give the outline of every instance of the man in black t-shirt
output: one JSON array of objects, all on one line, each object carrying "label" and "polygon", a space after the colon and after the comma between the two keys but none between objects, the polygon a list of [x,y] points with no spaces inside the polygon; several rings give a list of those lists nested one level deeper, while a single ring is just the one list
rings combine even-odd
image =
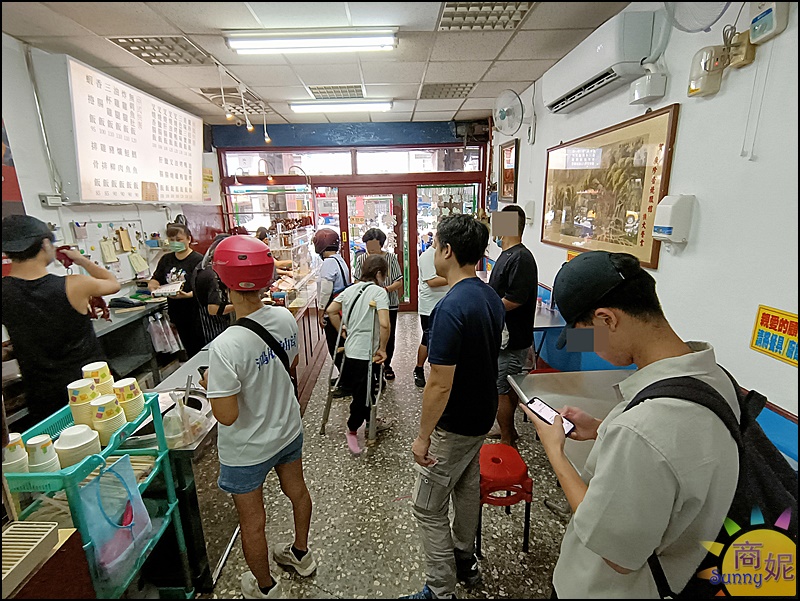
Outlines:
[{"label": "man in black t-shirt", "polygon": [[185,282],[182,290],[175,296],[168,297],[167,302],[169,318],[175,325],[189,359],[203,348],[203,338],[199,320],[199,307],[195,301],[191,286],[190,277],[196,266],[203,260],[203,255],[191,249],[192,236],[188,226],[178,223],[169,223],[166,231],[170,244],[171,252],[162,256],[152,277],[148,283],[148,288],[152,291],[163,285],[181,282]]},{"label": "man in black t-shirt", "polygon": [[513,421],[518,401],[506,376],[522,373],[533,341],[533,331],[538,285],[538,271],[536,262],[532,254],[521,242],[525,224],[525,213],[518,205],[508,205],[501,212],[516,212],[518,217],[515,235],[501,235],[503,251],[491,272],[489,284],[501,298],[506,310],[503,340],[498,360],[497,392],[499,396],[497,420],[500,427],[501,443],[516,446],[518,435]]},{"label": "man in black t-shirt", "polygon": [[[469,585],[476,585],[481,578],[474,552],[480,506],[480,469],[479,452],[497,412],[497,394],[494,382],[505,308],[496,293],[476,276],[475,265],[482,257],[488,242],[488,229],[470,215],[456,215],[442,220],[437,229],[437,247],[434,257],[436,273],[446,278],[452,289],[438,302],[431,315],[428,346],[431,371],[424,390],[419,435],[411,446],[418,474],[413,496],[413,509],[423,541],[426,558],[426,582],[422,591],[407,598],[453,598],[457,579]],[[452,498],[454,517],[451,524],[448,510]]]}]

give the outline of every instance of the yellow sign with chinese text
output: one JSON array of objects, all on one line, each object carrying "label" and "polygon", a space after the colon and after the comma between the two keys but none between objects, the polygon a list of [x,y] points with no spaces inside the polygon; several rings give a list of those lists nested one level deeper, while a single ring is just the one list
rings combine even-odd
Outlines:
[{"label": "yellow sign with chinese text", "polygon": [[798,363],[798,315],[762,305],[759,305],[752,336],[750,348],[768,355],[797,367]]}]

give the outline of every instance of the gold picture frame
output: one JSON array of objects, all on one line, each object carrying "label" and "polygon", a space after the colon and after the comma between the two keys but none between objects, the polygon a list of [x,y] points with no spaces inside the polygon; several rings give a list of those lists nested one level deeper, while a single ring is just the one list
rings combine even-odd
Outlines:
[{"label": "gold picture frame", "polygon": [[604,250],[612,252],[625,252],[635,255],[644,267],[657,268],[660,245],[652,236],[656,206],[667,193],[677,126],[679,104],[674,104],[548,149],[541,239],[543,243],[559,246],[575,251]]},{"label": "gold picture frame", "polygon": [[519,139],[514,139],[500,145],[499,149],[500,171],[498,197],[500,202],[507,202],[516,203],[517,195],[518,172],[519,156]]}]

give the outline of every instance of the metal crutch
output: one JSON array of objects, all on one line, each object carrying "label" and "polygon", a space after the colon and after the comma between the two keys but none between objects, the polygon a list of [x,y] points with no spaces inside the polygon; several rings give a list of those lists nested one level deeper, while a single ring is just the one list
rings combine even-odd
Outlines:
[{"label": "metal crutch", "polygon": [[[368,367],[367,390],[367,400],[370,404],[370,422],[366,443],[371,446],[376,442],[377,424],[376,416],[377,412],[377,405],[381,395],[383,386],[383,377],[384,365],[380,363],[377,394],[373,400],[372,389],[372,375],[373,363],[370,358]],[[369,303],[371,311],[373,309],[371,336],[371,343],[374,347],[375,333],[375,326],[377,319],[377,306],[374,300]]]},{"label": "metal crutch", "polygon": [[[332,403],[332,395],[335,389],[338,387],[341,380],[345,364],[345,360],[344,355],[339,368],[339,372],[335,384],[330,384],[332,377],[333,371],[336,361],[336,357],[340,351],[339,342],[341,339],[341,333],[344,326],[344,315],[337,332],[337,336],[334,348],[334,356],[332,360],[328,378],[327,380],[328,388],[325,408],[324,408],[320,434],[325,436],[325,428],[328,421]],[[343,354],[344,350],[342,347],[341,351]]]}]

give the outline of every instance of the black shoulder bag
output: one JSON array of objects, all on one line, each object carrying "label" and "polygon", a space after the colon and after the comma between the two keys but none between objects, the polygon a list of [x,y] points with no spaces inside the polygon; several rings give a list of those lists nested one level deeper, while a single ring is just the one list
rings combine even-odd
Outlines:
[{"label": "black shoulder bag", "polygon": [[246,317],[242,317],[233,324],[243,327],[257,334],[268,345],[284,366],[292,384],[296,397],[299,401],[298,387],[296,379],[291,373],[291,369],[287,353],[276,339],[260,324],[254,320]]}]

